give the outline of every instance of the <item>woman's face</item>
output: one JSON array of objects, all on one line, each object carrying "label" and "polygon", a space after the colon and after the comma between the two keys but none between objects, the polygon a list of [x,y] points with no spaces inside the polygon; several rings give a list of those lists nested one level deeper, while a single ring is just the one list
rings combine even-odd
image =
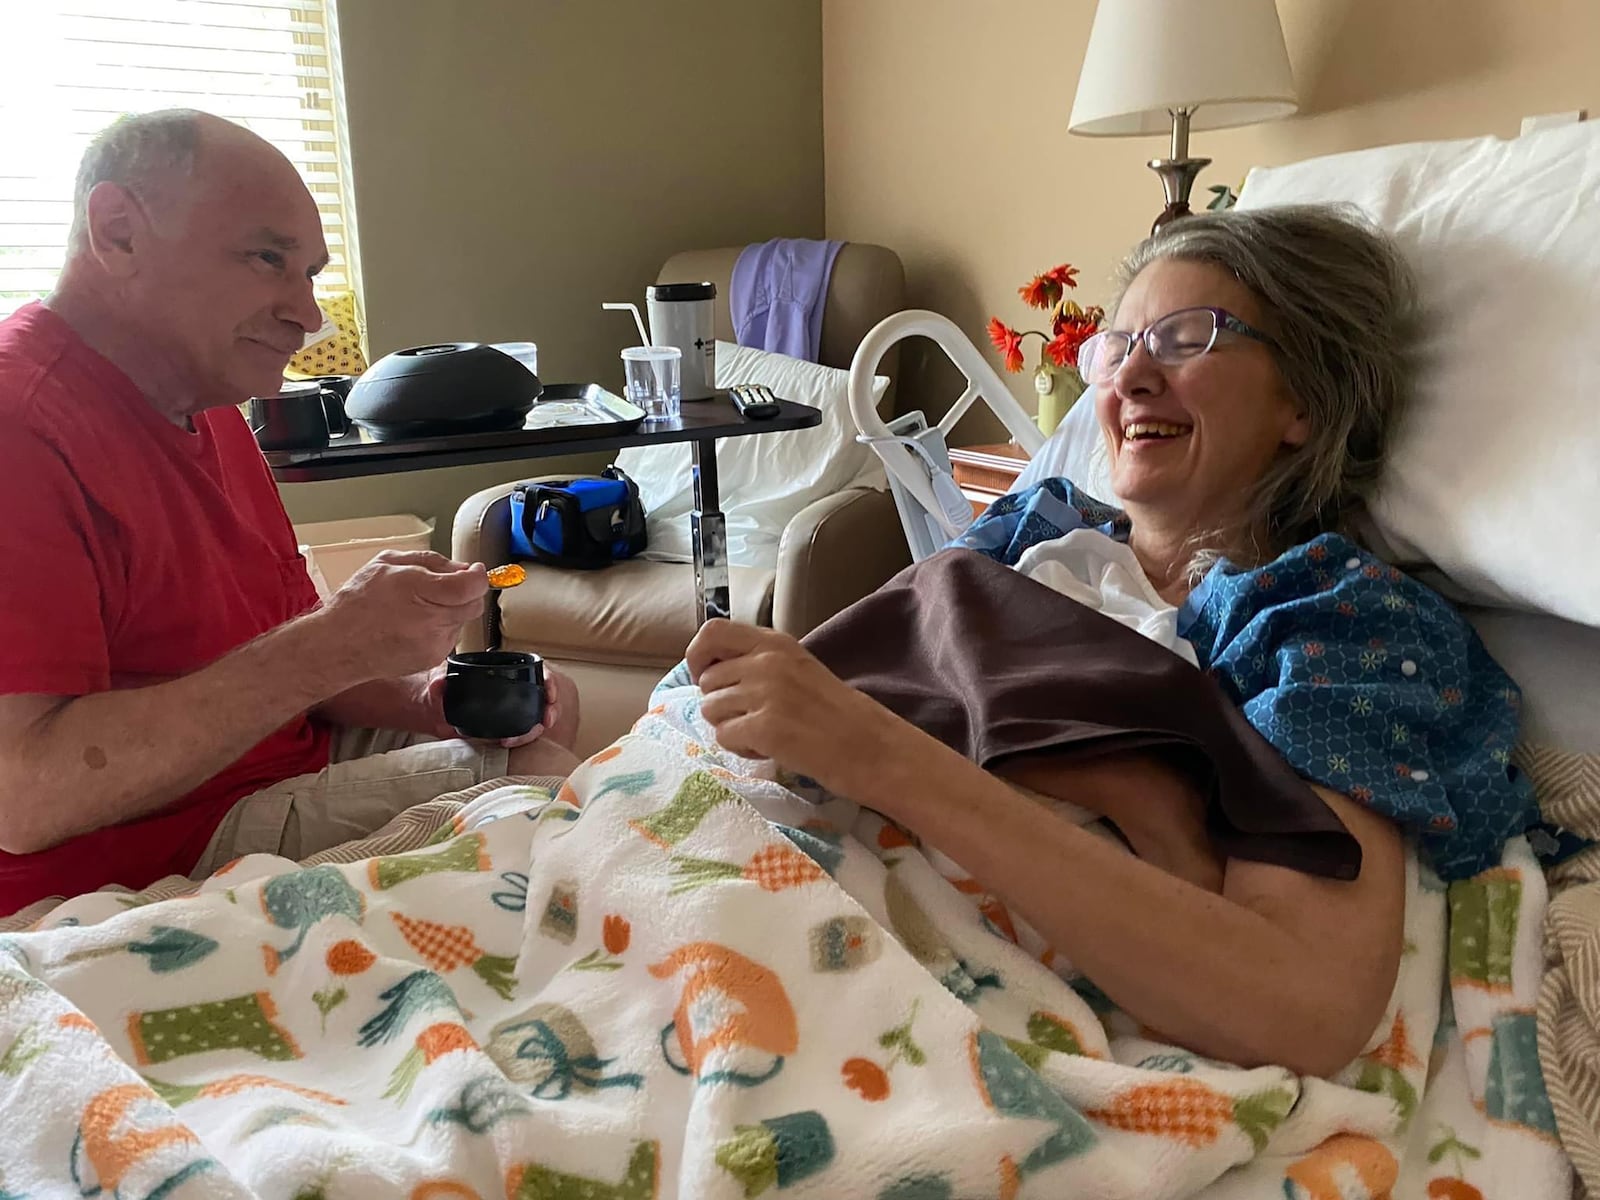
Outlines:
[{"label": "woman's face", "polygon": [[[1309,434],[1309,422],[1286,385],[1266,344],[1222,331],[1208,353],[1169,366],[1155,361],[1137,340],[1114,377],[1096,388],[1096,411],[1107,448],[1114,492],[1138,524],[1140,512],[1189,529],[1226,526],[1239,516],[1249,490],[1285,448],[1301,445]],[[1126,292],[1110,327],[1136,333],[1170,312],[1189,307],[1220,307],[1256,328],[1264,327],[1264,314],[1253,294],[1227,272],[1211,264],[1165,258],[1144,267]]]}]

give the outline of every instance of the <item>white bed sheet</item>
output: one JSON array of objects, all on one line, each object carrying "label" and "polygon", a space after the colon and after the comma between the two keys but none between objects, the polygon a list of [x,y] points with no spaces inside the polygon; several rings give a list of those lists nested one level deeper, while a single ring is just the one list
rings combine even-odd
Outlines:
[{"label": "white bed sheet", "polygon": [[1573,753],[1600,754],[1600,629],[1544,614],[1498,609],[1462,608],[1491,653],[1523,691],[1523,741],[1542,744]]}]

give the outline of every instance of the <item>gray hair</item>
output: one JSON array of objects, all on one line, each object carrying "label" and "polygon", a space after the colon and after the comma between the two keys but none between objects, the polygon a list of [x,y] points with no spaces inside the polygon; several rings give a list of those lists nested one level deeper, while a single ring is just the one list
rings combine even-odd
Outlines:
[{"label": "gray hair", "polygon": [[1201,214],[1175,221],[1138,246],[1123,264],[1118,299],[1137,274],[1154,261],[1173,259],[1214,264],[1248,288],[1263,306],[1262,325],[1279,342],[1275,360],[1289,390],[1309,416],[1310,434],[1304,445],[1285,450],[1253,488],[1243,529],[1196,531],[1189,571],[1203,573],[1223,550],[1253,552],[1257,565],[1322,532],[1347,529],[1351,514],[1381,470],[1391,427],[1408,397],[1417,314],[1415,284],[1410,271],[1391,240],[1351,206],[1295,205]]},{"label": "gray hair", "polygon": [[190,176],[193,172],[200,139],[200,119],[206,115],[193,109],[166,109],[143,114],[123,116],[96,136],[85,152],[76,177],[73,217],[68,247],[80,250],[86,237],[88,194],[101,182],[111,182],[144,194],[149,201],[151,191],[160,192],[163,180],[171,175]]}]

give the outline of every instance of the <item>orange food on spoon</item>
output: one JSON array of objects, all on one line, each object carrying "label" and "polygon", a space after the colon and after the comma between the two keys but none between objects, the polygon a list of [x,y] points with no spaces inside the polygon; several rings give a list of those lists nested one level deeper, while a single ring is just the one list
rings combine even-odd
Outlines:
[{"label": "orange food on spoon", "polygon": [[513,563],[496,567],[487,571],[487,581],[492,588],[499,589],[514,587],[524,582],[527,576],[525,568],[518,564]]}]

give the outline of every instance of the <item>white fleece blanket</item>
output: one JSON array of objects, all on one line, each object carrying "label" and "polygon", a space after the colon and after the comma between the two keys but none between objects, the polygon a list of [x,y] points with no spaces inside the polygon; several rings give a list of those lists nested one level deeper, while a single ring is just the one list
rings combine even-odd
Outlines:
[{"label": "white fleece blanket", "polygon": [[54,910],[39,930],[0,940],[0,1191],[5,1196],[429,1198],[870,1197],[876,1200],[948,1200],[955,1197],[1560,1197],[1568,1185],[1532,1043],[1543,883],[1524,842],[1508,845],[1504,867],[1446,891],[1425,870],[1409,867],[1405,957],[1393,1004],[1366,1053],[1334,1082],[1302,1079],[1281,1068],[1240,1070],[1146,1038],[1085,979],[1068,981],[1017,946],[1018,921],[973,881],[939,868],[898,830],[838,799],[808,803],[757,765],[718,752],[698,715],[698,691],[667,687],[634,733],[583,766],[559,794],[508,786],[473,802],[440,844],[407,854],[302,870],[274,857],[248,857],[186,899],[130,908],[126,897],[87,895]]}]

